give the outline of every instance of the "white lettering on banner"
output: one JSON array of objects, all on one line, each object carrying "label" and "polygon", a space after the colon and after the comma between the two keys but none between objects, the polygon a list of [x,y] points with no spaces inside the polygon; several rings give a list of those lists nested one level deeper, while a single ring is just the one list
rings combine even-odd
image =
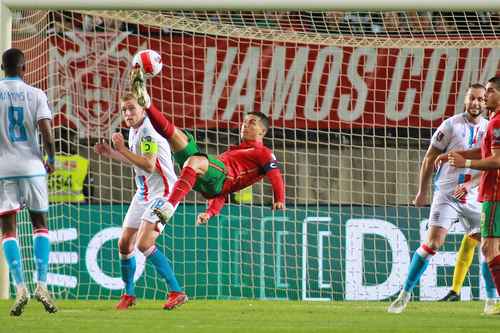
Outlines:
[{"label": "white lettering on banner", "polygon": [[[443,117],[446,108],[448,104],[448,99],[457,61],[457,49],[435,49],[432,54],[431,60],[427,70],[426,78],[420,103],[420,117],[424,120],[428,120],[430,121],[440,119]],[[441,83],[438,102],[434,110],[434,105],[432,102],[433,96],[436,92],[435,88],[437,73],[441,68],[439,65],[443,57],[445,58],[445,63],[444,76]]]},{"label": "white lettering on banner", "polygon": [[[71,288],[77,287],[78,280],[77,277],[63,274],[49,272],[47,275],[47,284],[60,287]],[[77,228],[66,228],[68,229],[49,230],[49,240],[52,245],[68,241],[76,240],[78,237]],[[77,264],[79,260],[78,253],[73,251],[69,252],[55,251],[51,251],[49,255],[49,265],[66,264]],[[33,274],[33,279],[36,280],[36,274]]]},{"label": "white lettering on banner", "polygon": [[[185,119],[185,127],[204,126],[205,120],[217,120],[219,107],[224,109],[221,118],[225,120],[236,119],[240,113],[252,111],[259,104],[260,111],[274,119],[288,121],[285,125],[293,128],[338,126],[355,122],[357,126],[365,126],[360,121],[364,115],[368,125],[384,126],[389,121],[410,120],[410,126],[429,126],[428,122],[420,123],[418,119],[428,121],[440,120],[452,112],[462,113],[465,93],[469,85],[474,82],[484,83],[499,71],[500,48],[467,49],[463,48],[435,49],[417,49],[299,46],[292,43],[254,43],[247,39],[233,47],[220,42],[226,40],[216,38],[204,42],[204,56],[192,51],[198,48],[202,37],[192,37],[192,42],[177,48],[178,37],[161,41],[154,46],[171,51],[171,71],[155,78],[155,85],[172,94],[158,106],[164,110],[178,107],[178,103],[187,103],[183,113],[173,115]],[[67,32],[59,38],[50,40],[48,46],[48,87],[59,87],[47,91],[56,119],[67,119],[77,127],[81,136],[99,137],[111,131],[121,123],[119,115],[119,98],[126,86],[132,53],[138,48],[146,48],[146,41],[121,32],[109,34],[87,34],[83,32]],[[185,61],[184,54],[191,54],[191,61]],[[203,70],[204,80],[199,79],[199,70]],[[184,94],[196,97],[184,99]],[[184,72],[196,73],[190,77]]]},{"label": "white lettering on banner", "polygon": [[[244,109],[244,112],[252,112],[253,110],[255,96],[257,72],[259,68],[260,56],[260,47],[249,47],[247,51],[245,58],[237,73],[238,73],[236,81],[233,85],[231,93],[222,119],[228,120],[232,119],[234,113],[238,105],[243,105]],[[246,86],[246,94],[241,96],[241,91],[244,85]]]},{"label": "white lettering on banner", "polygon": [[[305,107],[305,111],[304,109],[306,119],[315,121],[328,119],[331,111],[332,103],[334,98],[341,69],[343,56],[343,49],[336,47],[325,47],[319,51],[314,67],[306,98]],[[328,73],[328,79],[326,88],[324,91],[323,101],[319,112],[316,111],[316,105],[318,97],[319,88],[324,71],[325,64],[327,59],[329,59],[329,65],[330,69]]]},{"label": "white lettering on banner", "polygon": [[[449,286],[437,286],[438,278],[438,267],[453,267],[455,264],[457,252],[447,251],[437,251],[436,255],[433,256],[428,267],[420,280],[420,300],[437,300],[442,298],[449,292]],[[428,220],[420,221],[420,234],[421,242],[424,242],[427,238],[427,228]],[[455,234],[464,234],[464,229],[461,223],[455,223],[448,231],[448,235]],[[471,288],[467,286],[463,286],[461,290],[460,295],[462,300],[471,300]]]},{"label": "white lettering on banner", "polygon": [[[105,243],[112,240],[119,239],[122,232],[122,229],[118,227],[110,227],[102,230],[95,235],[89,242],[86,255],[86,266],[89,274],[96,283],[106,288],[113,290],[118,290],[123,288],[124,286],[122,279],[108,276],[103,272],[99,266],[98,254]],[[134,281],[137,281],[143,273],[145,266],[145,258],[137,249],[135,252],[137,262],[136,271],[134,277]]]},{"label": "white lettering on banner", "polygon": [[[338,116],[341,121],[350,122],[357,120],[362,114],[365,108],[366,100],[368,93],[368,86],[361,76],[359,75],[358,70],[359,62],[362,57],[366,57],[365,65],[365,71],[363,71],[363,75],[367,72],[373,72],[376,66],[377,58],[376,50],[372,48],[355,48],[349,62],[347,75],[353,85],[353,89],[349,95],[341,95],[338,110]],[[352,110],[349,110],[353,100],[353,90],[356,90],[357,94],[356,104]]]},{"label": "white lettering on banner", "polygon": [[[284,120],[291,120],[295,118],[295,114],[298,95],[306,66],[308,60],[309,48],[305,47],[300,47],[297,51],[294,60],[287,72],[285,66],[286,48],[277,46],[274,50],[271,68],[268,74],[261,112],[270,116],[270,106],[273,105],[272,112],[272,119],[280,119],[282,111],[285,107],[286,101],[286,111],[284,115]],[[285,78],[285,71],[286,73],[286,81]]]},{"label": "white lettering on banner", "polygon": [[[331,301],[326,297],[308,297],[312,294],[331,293],[333,272],[337,269],[332,266],[332,248],[326,239],[330,237],[345,239],[345,249],[336,247],[335,251],[345,250],[345,300],[384,300],[398,292],[401,288],[407,275],[410,259],[410,252],[407,239],[398,227],[387,221],[369,218],[365,219],[349,219],[345,225],[345,235],[336,234],[324,229],[331,225],[332,217],[306,217],[302,224],[302,268],[301,272],[302,296],[303,300]],[[293,222],[286,217],[262,217],[260,230],[259,271],[256,276],[260,279],[257,292],[260,298],[268,298],[265,291],[270,289],[269,266],[274,273],[274,288],[288,289],[290,279],[296,282],[295,274],[288,275],[288,269],[300,269],[295,266],[287,267],[287,257],[294,255],[293,264],[297,259],[295,255],[300,253],[300,249],[288,246],[301,246],[295,243],[296,231],[285,231],[285,224]],[[111,265],[109,261],[101,262],[99,253],[106,244],[119,238],[121,233],[121,228],[112,227],[100,230],[88,243],[85,258],[85,262],[88,274],[100,287],[116,290],[123,288],[122,278],[109,276],[103,272],[101,264]],[[392,268],[386,280],[376,285],[363,285],[366,264],[364,242],[367,235],[376,235],[385,239],[390,248],[390,255],[386,254],[385,258],[392,258],[392,262],[382,259],[380,263]],[[452,267],[455,262],[456,252],[448,251],[439,251],[432,259],[420,282],[420,300],[437,300],[447,293],[449,285],[438,286],[439,267]],[[242,247],[243,235],[248,235],[248,230],[238,230],[232,238],[229,254],[231,285],[235,287],[253,287],[253,283],[246,285],[240,280],[244,273],[242,267]],[[78,285],[78,277],[57,273],[48,273],[48,285],[75,289]],[[52,265],[77,264],[81,260],[77,252],[53,251],[48,262]],[[50,244],[54,244],[79,239],[76,227],[49,231]],[[137,281],[144,272],[145,264],[145,257],[137,251],[137,269],[133,280]],[[480,276],[474,276],[474,285],[480,285],[480,298],[485,298],[484,283]],[[461,295],[463,301],[473,298],[470,286],[463,286]],[[456,223],[450,229],[448,234],[462,234],[464,230],[461,224]],[[420,241],[425,241],[427,220],[420,222]],[[317,246],[309,244],[308,240],[317,239]],[[221,288],[223,280],[219,279],[217,288]],[[218,243],[219,256],[221,251],[221,239]],[[376,273],[370,269],[369,273]]]},{"label": "white lettering on banner", "polygon": [[[277,105],[277,102],[281,100],[281,94],[283,93],[281,90],[283,77],[285,70],[285,64],[286,48],[277,46],[273,48],[273,52],[271,55],[272,59],[270,68],[268,74],[260,111],[269,117],[271,111],[281,113],[281,108],[285,105]],[[271,118],[275,119],[274,116]]]},{"label": "white lettering on banner", "polygon": [[[278,216],[273,216],[269,217],[263,217],[261,220],[261,230],[260,259],[260,292],[259,297],[262,299],[271,299],[266,296],[265,262],[265,241],[266,225],[275,223],[279,222],[284,223],[288,221],[288,217]],[[286,273],[286,267],[282,267],[282,263],[284,255],[282,255],[282,247],[284,251],[282,239],[289,233],[283,230],[284,231],[276,231],[276,248],[274,252],[276,257],[275,265],[276,279],[276,288],[288,288],[288,283],[283,281],[281,277],[281,270],[284,269]],[[274,299],[287,299],[285,298],[271,297]]]},{"label": "white lettering on banner", "polygon": [[416,88],[408,88],[407,87],[402,109],[398,110],[396,109],[400,98],[399,96],[403,93],[400,89],[407,61],[409,60],[411,68],[410,71],[410,78],[418,75],[422,72],[423,58],[424,54],[422,49],[411,49],[405,48],[400,50],[393,73],[390,87],[385,109],[386,116],[388,120],[398,121],[406,119],[411,113],[415,102],[416,92]]},{"label": "white lettering on banner", "polygon": [[233,265],[229,266],[230,272],[230,281],[232,285],[236,287],[240,287],[246,285],[241,280],[241,257],[239,254],[241,251],[241,244],[243,236],[248,234],[248,230],[243,230],[237,229],[235,232],[236,234],[231,243],[231,250],[229,251],[230,261]]},{"label": "white lettering on banner", "polygon": [[[377,219],[349,219],[346,224],[346,246],[345,251],[346,255],[345,296],[345,300],[380,300],[385,299],[399,292],[406,276],[410,262],[408,243],[406,238],[402,232],[394,225],[386,221]],[[393,260],[391,271],[386,281],[377,285],[363,286],[363,275],[364,249],[363,242],[365,234],[374,234],[385,238],[389,244]]]},{"label": "white lettering on banner", "polygon": [[276,286],[279,288],[288,288],[290,284],[283,279],[282,275],[282,271],[285,271],[285,277],[286,275],[286,263],[285,258],[286,260],[285,246],[282,245],[286,243],[285,239],[289,232],[287,231],[276,231],[276,256],[277,254],[276,261]]},{"label": "white lettering on banner", "polygon": [[207,49],[206,58],[206,63],[204,73],[204,79],[200,118],[203,120],[210,120],[215,119],[214,115],[224,88],[226,84],[233,63],[238,51],[238,49],[234,47],[230,47],[227,49],[225,58],[219,75],[213,87],[217,61],[217,48],[212,47]]},{"label": "white lettering on banner", "polygon": [[332,287],[331,283],[324,283],[323,270],[323,264],[324,258],[323,254],[324,250],[324,238],[330,237],[332,232],[328,231],[320,231],[318,234],[318,284],[320,289],[323,288],[330,288]]},{"label": "white lettering on banner", "polygon": [[[314,222],[323,223],[327,223],[331,222],[331,217],[308,217],[304,219],[302,226],[303,226],[302,243],[302,300],[313,301],[329,301],[329,298],[319,297],[309,297],[308,294],[308,241],[308,224]],[[324,249],[317,249],[321,251]]]}]

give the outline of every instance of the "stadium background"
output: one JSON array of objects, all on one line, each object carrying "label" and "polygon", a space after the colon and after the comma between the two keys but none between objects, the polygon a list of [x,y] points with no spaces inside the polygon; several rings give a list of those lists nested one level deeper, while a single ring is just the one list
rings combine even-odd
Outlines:
[{"label": "stadium background", "polygon": [[[30,60],[27,81],[47,91],[56,118],[57,150],[62,155],[80,155],[90,162],[84,188],[85,202],[54,204],[51,210],[53,250],[50,285],[61,298],[106,299],[120,295],[117,241],[121,222],[134,190],[130,168],[97,157],[92,151],[93,143],[121,129],[118,108],[119,95],[128,89],[127,80],[131,58],[138,49],[151,48],[161,52],[166,67],[162,76],[152,80],[152,98],[178,126],[192,129],[203,149],[217,154],[238,141],[238,123],[245,111],[261,110],[272,116],[274,127],[265,141],[281,162],[286,182],[287,210],[283,214],[270,212],[271,190],[267,184],[253,186],[251,199],[242,204],[234,200],[208,227],[194,227],[195,215],[204,208],[203,199],[193,193],[179,209],[172,226],[167,228],[161,245],[172,259],[178,277],[192,298],[272,298],[340,300],[387,299],[399,291],[413,249],[420,243],[428,210],[408,206],[416,190],[419,164],[433,131],[444,118],[461,111],[466,88],[474,81],[484,81],[498,72],[498,13],[389,12],[385,13],[332,12],[245,13],[166,13],[161,15],[233,29],[229,37],[220,32],[213,34],[129,23],[73,12],[22,12],[14,14],[13,45],[25,49]],[[451,282],[451,267],[460,236],[451,237],[424,277],[417,298],[434,299],[443,296]],[[138,281],[139,297],[164,298],[166,288],[148,268]],[[463,293],[464,297],[480,297],[477,259]],[[244,36],[255,29],[272,30],[289,37],[287,42]],[[28,271],[33,268],[27,246],[24,259]]]}]

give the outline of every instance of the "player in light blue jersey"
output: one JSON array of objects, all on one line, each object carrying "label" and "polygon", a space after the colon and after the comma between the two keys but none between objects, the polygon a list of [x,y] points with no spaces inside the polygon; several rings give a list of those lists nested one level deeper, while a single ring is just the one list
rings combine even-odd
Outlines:
[{"label": "player in light blue jersey", "polygon": [[[0,222],[2,230],[2,243],[5,256],[16,287],[16,300],[9,314],[15,316],[20,316],[30,298],[24,279],[21,255],[16,233],[16,213],[24,208],[28,209],[33,227],[33,244],[36,269],[36,288],[34,292],[35,298],[42,303],[48,313],[55,313],[57,309],[47,289],[47,280],[50,246],[47,220],[48,204],[47,172],[52,173],[55,168],[55,149],[51,125],[52,116],[48,106],[46,94],[41,90],[27,84],[22,80],[25,69],[25,58],[23,52],[18,49],[12,48],[3,53],[1,66],[6,77],[0,81],[0,161]],[[38,135],[39,129],[42,136],[45,153],[49,156],[45,163],[39,148]]]}]

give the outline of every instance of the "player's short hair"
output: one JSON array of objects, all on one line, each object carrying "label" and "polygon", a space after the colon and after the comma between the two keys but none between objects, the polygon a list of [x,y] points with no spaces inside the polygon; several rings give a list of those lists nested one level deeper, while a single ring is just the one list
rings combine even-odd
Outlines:
[{"label": "player's short hair", "polygon": [[11,48],[7,50],[2,54],[2,69],[8,74],[18,74],[19,70],[23,68],[25,64],[25,58],[24,53],[19,49],[15,48]]},{"label": "player's short hair", "polygon": [[474,83],[470,85],[469,89],[484,89],[484,90],[486,89],[484,85],[480,83]]},{"label": "player's short hair", "polygon": [[121,102],[125,102],[128,101],[133,100],[137,101],[137,99],[133,93],[129,92],[127,93],[125,93],[120,99]]},{"label": "player's short hair", "polygon": [[488,81],[488,83],[493,83],[495,85],[495,89],[500,91],[500,76],[495,76],[491,78]]},{"label": "player's short hair", "polygon": [[259,119],[265,128],[267,132],[268,129],[269,131],[270,123],[269,117],[262,113],[260,112],[254,111],[246,114],[246,116],[251,115],[253,115],[259,118]]}]

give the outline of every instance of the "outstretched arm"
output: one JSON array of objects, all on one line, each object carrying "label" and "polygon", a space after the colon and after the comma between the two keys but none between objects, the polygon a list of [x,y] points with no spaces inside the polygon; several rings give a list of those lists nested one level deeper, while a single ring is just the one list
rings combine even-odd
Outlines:
[{"label": "outstretched arm", "polygon": [[274,198],[273,209],[284,209],[285,199],[285,190],[283,178],[279,168],[274,168],[269,170],[266,174],[272,186],[273,190]]},{"label": "outstretched arm", "polygon": [[226,197],[224,196],[218,196],[209,200],[208,201],[208,206],[206,212],[199,214],[197,220],[197,224],[206,224],[211,217],[218,215],[225,204]]},{"label": "outstretched arm", "polygon": [[498,149],[491,149],[492,155],[486,158],[482,159],[478,159],[466,158],[461,154],[457,152],[452,152],[448,154],[449,164],[457,168],[468,168],[478,170],[483,170],[500,169],[500,148]]},{"label": "outstretched arm", "polygon": [[[481,150],[480,148],[476,148],[474,149],[457,151],[453,151],[453,153],[459,154],[461,156],[465,159],[467,159],[476,160],[481,159]],[[448,154],[441,154],[444,155],[448,158]]]}]

